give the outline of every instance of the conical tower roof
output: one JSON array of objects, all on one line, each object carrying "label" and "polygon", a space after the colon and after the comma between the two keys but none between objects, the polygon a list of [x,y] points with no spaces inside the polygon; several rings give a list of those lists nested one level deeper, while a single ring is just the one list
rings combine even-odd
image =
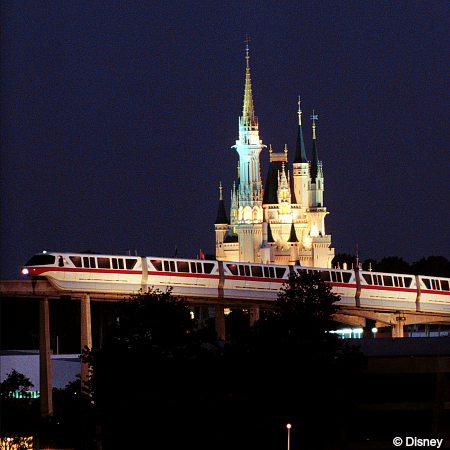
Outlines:
[{"label": "conical tower roof", "polygon": [[216,219],[214,223],[215,224],[229,224],[229,222],[225,209],[223,199],[222,187],[222,183],[221,182],[219,187],[220,191],[220,196],[218,210]]},{"label": "conical tower roof", "polygon": [[253,100],[252,96],[251,83],[250,71],[249,62],[249,52],[248,41],[247,39],[246,52],[246,58],[247,64],[246,69],[245,88],[244,93],[243,116],[243,121],[244,125],[251,126],[257,126],[257,120],[254,113]]},{"label": "conical tower roof", "polygon": [[307,163],[308,161],[306,155],[305,147],[304,142],[302,130],[301,120],[300,97],[299,98],[299,108],[298,112],[299,118],[298,130],[295,157],[293,163]]}]

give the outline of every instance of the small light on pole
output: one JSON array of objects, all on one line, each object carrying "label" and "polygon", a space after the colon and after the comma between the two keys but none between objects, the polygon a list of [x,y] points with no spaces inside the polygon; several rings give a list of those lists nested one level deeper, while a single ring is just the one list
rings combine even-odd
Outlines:
[{"label": "small light on pole", "polygon": [[288,431],[288,439],[287,450],[290,450],[290,433],[291,425],[289,422],[286,426],[286,427]]}]

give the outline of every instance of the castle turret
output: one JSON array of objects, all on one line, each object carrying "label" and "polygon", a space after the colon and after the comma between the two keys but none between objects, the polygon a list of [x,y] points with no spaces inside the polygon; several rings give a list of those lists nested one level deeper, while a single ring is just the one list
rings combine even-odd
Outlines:
[{"label": "castle turret", "polygon": [[322,163],[323,162],[319,161],[317,148],[316,137],[316,127],[315,122],[318,118],[313,111],[312,120],[313,140],[312,159],[310,165],[310,189],[309,207],[322,207],[323,203],[323,198],[324,182],[322,168]]},{"label": "castle turret", "polygon": [[225,256],[223,247],[225,236],[228,230],[229,222],[225,209],[223,199],[223,193],[222,184],[221,181],[219,187],[220,193],[218,210],[216,219],[214,223],[215,227],[216,241],[216,256],[218,260],[225,259]]},{"label": "castle turret", "polygon": [[300,108],[300,98],[299,96],[298,123],[298,128],[295,157],[293,163],[293,168],[294,190],[297,202],[305,210],[308,206],[308,177],[309,165],[306,154],[302,130],[301,116],[302,112]]}]

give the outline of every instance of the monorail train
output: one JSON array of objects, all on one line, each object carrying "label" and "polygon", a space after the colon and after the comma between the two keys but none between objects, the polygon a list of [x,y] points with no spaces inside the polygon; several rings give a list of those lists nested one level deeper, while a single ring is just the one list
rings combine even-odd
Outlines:
[{"label": "monorail train", "polygon": [[174,295],[215,298],[214,297],[271,301],[276,300],[279,291],[291,272],[304,270],[319,274],[321,278],[333,287],[333,292],[340,295],[342,304],[354,305],[359,307],[379,305],[387,309],[397,308],[421,311],[450,312],[450,279],[437,277],[372,272],[368,271],[310,267],[207,260],[196,260],[169,258],[45,252],[33,256],[23,267],[22,273],[31,277],[44,277],[58,290],[75,292],[129,294],[145,291],[152,287],[165,291],[170,286]]}]

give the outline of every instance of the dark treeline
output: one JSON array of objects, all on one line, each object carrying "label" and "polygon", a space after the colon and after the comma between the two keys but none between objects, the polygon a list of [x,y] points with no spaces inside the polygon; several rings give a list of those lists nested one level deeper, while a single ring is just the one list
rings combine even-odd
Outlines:
[{"label": "dark treeline", "polygon": [[[443,277],[450,277],[450,261],[442,256],[430,256],[426,258],[422,258],[418,261],[411,264],[406,261],[401,257],[393,256],[385,257],[379,262],[373,259],[367,259],[362,262],[362,266],[363,270],[369,270],[381,272],[424,275]],[[356,267],[357,256],[344,253],[335,256],[332,262],[332,266],[343,268],[343,264],[346,263],[349,269]]]},{"label": "dark treeline", "polygon": [[363,363],[362,356],[334,334],[325,332],[331,328],[330,316],[339,309],[336,303],[338,298],[320,278],[304,274],[293,275],[280,293],[275,312],[261,313],[261,319],[250,328],[248,313],[236,310],[226,317],[227,341],[219,341],[213,327],[197,328],[185,301],[166,292],[153,291],[132,297],[117,304],[117,317],[101,349],[84,352],[83,359],[91,365],[92,376],[80,396],[80,384],[73,383],[65,389],[54,392],[54,418],[41,423],[40,434],[42,444],[54,447],[93,449],[136,448],[184,448],[189,445],[198,449],[284,448],[287,436],[286,423],[292,423],[291,449],[334,448],[345,438],[347,418],[354,414],[352,403],[346,394],[346,386],[354,377]]}]

